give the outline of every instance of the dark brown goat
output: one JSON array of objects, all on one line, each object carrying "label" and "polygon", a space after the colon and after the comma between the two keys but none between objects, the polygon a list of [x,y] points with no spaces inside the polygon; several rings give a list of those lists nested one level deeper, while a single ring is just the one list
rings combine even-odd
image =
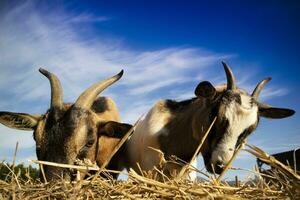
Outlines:
[{"label": "dark brown goat", "polygon": [[[39,160],[69,164],[73,164],[78,160],[87,159],[92,162],[96,162],[100,166],[110,155],[113,149],[121,138],[131,127],[131,125],[119,123],[120,119],[119,113],[115,103],[111,98],[105,97],[96,98],[102,91],[121,78],[123,74],[123,70],[118,74],[112,77],[94,84],[80,95],[74,104],[67,104],[63,103],[63,94],[61,85],[59,79],[53,74],[43,69],[38,70],[49,79],[51,87],[51,105],[49,110],[43,115],[33,115],[22,113],[0,112],[0,123],[11,128],[22,130],[34,130],[33,134],[36,145],[36,153]],[[74,175],[71,170],[48,166],[43,166],[47,180],[55,180],[59,178],[72,179]]]}]

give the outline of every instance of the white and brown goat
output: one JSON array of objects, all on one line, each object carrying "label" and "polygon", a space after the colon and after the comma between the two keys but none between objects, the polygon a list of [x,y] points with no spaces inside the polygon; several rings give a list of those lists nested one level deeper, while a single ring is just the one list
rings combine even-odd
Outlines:
[{"label": "white and brown goat", "polygon": [[[77,159],[88,159],[92,162],[96,162],[100,166],[110,155],[113,149],[124,134],[130,129],[131,125],[120,123],[120,116],[116,105],[112,99],[107,97],[97,97],[102,91],[121,78],[123,74],[123,70],[118,74],[112,77],[94,84],[80,95],[74,104],[69,104],[63,103],[63,94],[61,85],[59,79],[53,74],[43,69],[38,70],[49,79],[51,87],[51,103],[50,108],[44,115],[33,115],[22,113],[0,112],[0,123],[11,128],[22,130],[33,130],[33,136],[36,143],[36,153],[39,160],[70,164],[74,164]],[[74,177],[72,171],[61,168],[47,166],[43,166],[47,180],[54,180],[62,177],[66,179],[71,179]],[[113,168],[118,170],[118,163],[114,163]]]},{"label": "white and brown goat", "polygon": [[[212,122],[215,117],[217,117],[216,121],[202,147],[200,151],[203,156],[205,165],[208,171],[220,174],[233,155],[234,151],[241,141],[256,129],[260,117],[273,118],[275,119],[288,117],[294,114],[293,110],[281,108],[277,108],[258,102],[258,97],[260,92],[264,86],[271,78],[265,79],[258,84],[251,95],[236,86],[235,78],[230,68],[224,62],[223,64],[227,78],[227,84],[214,87],[210,82],[206,81],[199,83],[195,90],[196,97],[191,99],[179,102],[171,100],[160,100],[155,105],[137,125],[134,133],[127,144],[127,148],[129,159],[128,168],[132,168],[139,173],[140,170],[151,170],[161,164],[161,154],[152,149],[157,149],[162,151],[166,159],[173,155],[187,162],[191,159],[201,139]],[[169,170],[171,168],[173,172],[166,171],[167,174],[178,172],[179,168],[175,169],[172,165],[164,168]]]}]

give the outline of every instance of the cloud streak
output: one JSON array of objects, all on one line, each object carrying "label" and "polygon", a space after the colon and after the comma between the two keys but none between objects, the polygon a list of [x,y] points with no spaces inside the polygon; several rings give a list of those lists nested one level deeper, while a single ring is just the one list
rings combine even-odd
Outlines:
[{"label": "cloud streak", "polygon": [[92,23],[105,22],[110,20],[110,18],[105,16],[97,16],[97,17],[89,13],[83,13],[74,17],[71,17],[69,21],[67,22],[72,23]]}]

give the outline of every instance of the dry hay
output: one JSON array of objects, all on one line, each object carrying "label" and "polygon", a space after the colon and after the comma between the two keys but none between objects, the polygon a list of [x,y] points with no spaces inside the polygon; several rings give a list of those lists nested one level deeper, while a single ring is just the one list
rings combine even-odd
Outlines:
[{"label": "dry hay", "polygon": [[[20,173],[16,172],[12,167],[2,163],[9,170],[6,180],[0,180],[0,199],[276,199],[300,199],[300,176],[288,167],[284,165],[258,148],[248,145],[247,151],[269,164],[273,169],[266,174],[262,174],[257,171],[253,171],[257,176],[257,180],[247,181],[241,183],[237,180],[235,184],[229,184],[224,181],[219,181],[213,176],[205,174],[208,178],[205,180],[200,180],[193,182],[182,179],[173,179],[171,180],[166,177],[159,181],[151,179],[158,174],[165,176],[157,169],[154,171],[140,175],[133,171],[128,172],[128,181],[118,181],[98,176],[93,176],[93,181],[89,180],[83,180],[75,181],[70,183],[63,180],[52,183],[43,183],[38,180],[34,180],[27,174],[26,178],[20,176]],[[85,167],[81,165],[79,168]],[[54,164],[59,166],[61,164]]]}]

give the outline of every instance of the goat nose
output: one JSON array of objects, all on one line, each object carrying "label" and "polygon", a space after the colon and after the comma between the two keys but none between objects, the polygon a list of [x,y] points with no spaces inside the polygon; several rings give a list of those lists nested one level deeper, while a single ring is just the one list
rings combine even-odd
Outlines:
[{"label": "goat nose", "polygon": [[215,165],[221,167],[223,167],[223,162],[218,160]]},{"label": "goat nose", "polygon": [[224,167],[224,165],[222,161],[217,161],[215,164],[214,168],[215,172],[215,173],[219,174],[223,171]]}]

